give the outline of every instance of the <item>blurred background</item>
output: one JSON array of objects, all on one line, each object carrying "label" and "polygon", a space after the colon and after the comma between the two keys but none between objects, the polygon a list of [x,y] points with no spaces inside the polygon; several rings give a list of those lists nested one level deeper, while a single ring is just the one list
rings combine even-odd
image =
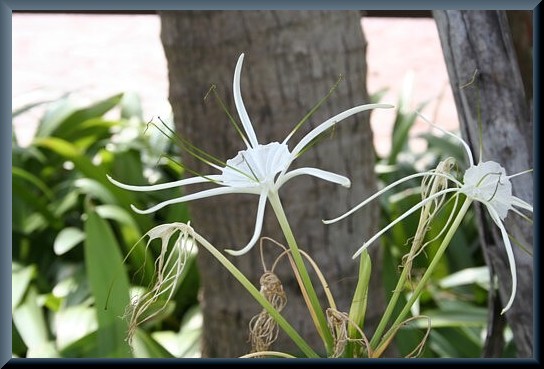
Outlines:
[{"label": "blurred background", "polygon": [[[120,92],[134,92],[140,96],[144,118],[150,119],[154,116],[167,115],[170,111],[168,103],[168,71],[160,36],[160,18],[155,14],[138,15],[39,14],[14,13],[13,21],[13,106],[17,107],[43,99],[52,99],[68,92],[73,92],[76,98],[87,102]],[[383,17],[384,13],[372,13],[360,22],[367,39],[368,90],[371,94],[387,88],[381,101],[396,102],[405,78],[413,78],[412,105],[413,109],[421,102],[430,101],[423,111],[436,122],[447,129],[455,129],[458,125],[451,90],[448,85],[448,78],[435,23],[429,11],[423,17],[412,14],[396,17]],[[372,125],[377,150],[383,155],[389,150],[391,131],[393,122],[383,118],[377,110],[373,116]],[[22,143],[27,142],[36,126],[36,120],[26,116],[14,120]],[[426,128],[422,123],[413,132],[414,136]],[[34,118],[39,116],[42,110],[36,109],[33,113]]]}]

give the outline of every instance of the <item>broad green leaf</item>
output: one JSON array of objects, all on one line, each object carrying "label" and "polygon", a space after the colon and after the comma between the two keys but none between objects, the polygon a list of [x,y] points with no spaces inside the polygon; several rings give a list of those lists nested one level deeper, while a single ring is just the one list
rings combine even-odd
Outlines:
[{"label": "broad green leaf", "polygon": [[[188,357],[195,358],[201,356],[201,345],[200,347],[203,320],[202,313],[200,306],[197,305],[188,311],[185,315],[178,336],[179,337],[178,346],[180,351],[178,357]],[[160,340],[156,337],[160,341]]]},{"label": "broad green leaf", "polygon": [[41,179],[29,172],[22,168],[17,167],[12,165],[12,178],[16,177],[27,182],[31,184],[40,190],[49,200],[53,198],[53,193],[49,188],[46,183],[44,183]]},{"label": "broad green leaf", "polygon": [[131,357],[130,349],[125,339],[128,328],[127,323],[122,317],[129,302],[129,286],[118,244],[108,223],[104,220],[93,210],[89,209],[86,213],[87,219],[85,223],[85,259],[89,283],[94,297],[98,320],[98,352],[101,357]]},{"label": "broad green leaf", "polygon": [[54,342],[49,341],[40,346],[30,347],[27,352],[26,357],[30,359],[31,358],[59,358],[60,355],[55,346]]},{"label": "broad green leaf", "polygon": [[12,263],[12,311],[20,304],[24,296],[33,277],[35,276],[36,270],[35,266],[30,266],[24,267],[16,263]]},{"label": "broad green leaf", "polygon": [[100,205],[95,207],[95,210],[102,218],[114,220],[122,224],[133,228],[136,230],[138,229],[138,225],[134,220],[131,213],[120,207],[116,205],[108,204]]},{"label": "broad green leaf", "polygon": [[123,96],[120,103],[121,109],[121,117],[125,119],[137,118],[141,121],[143,116],[141,102],[139,95],[135,93],[131,92],[126,92]]},{"label": "broad green leaf", "polygon": [[70,133],[64,138],[68,140],[83,151],[87,151],[90,147],[103,146],[104,144],[104,140],[110,139],[112,135],[111,128],[121,123],[118,121],[110,121],[99,118],[95,118],[88,120],[79,125],[79,129]]},{"label": "broad green leaf", "polygon": [[440,329],[435,329],[431,330],[430,348],[435,351],[441,354],[442,357],[465,358],[479,358],[481,354],[482,348],[481,342],[475,342],[473,334],[467,334],[466,328],[444,328]]},{"label": "broad green leaf", "polygon": [[72,343],[60,350],[60,355],[65,358],[94,358],[100,356],[97,346],[98,338],[98,333],[94,331],[76,341]]},{"label": "broad green leaf", "polygon": [[[27,181],[22,179],[19,175],[21,171],[16,170],[16,174],[12,178],[12,194],[19,202],[19,204],[24,203],[27,210],[26,213],[26,219],[22,219],[18,218],[17,220],[23,222],[22,227],[23,230],[27,230],[33,227],[29,226],[30,219],[28,218],[30,213],[34,212],[38,213],[48,224],[51,228],[59,229],[62,225],[61,220],[56,217],[49,208],[47,199],[44,196],[40,196],[25,185]],[[47,190],[46,194],[50,194],[50,190]]]},{"label": "broad green leaf", "polygon": [[153,259],[151,251],[146,249],[146,240],[141,240],[142,235],[131,213],[116,205],[111,205],[108,204],[96,206],[95,210],[101,218],[117,221],[120,225],[121,234],[124,241],[122,245],[124,248],[125,259],[130,260],[134,271],[138,271],[138,283],[148,286],[152,283],[154,272],[154,268]]},{"label": "broad green leaf", "polygon": [[118,94],[116,95],[91,105],[89,107],[78,109],[65,116],[60,119],[51,119],[49,124],[40,126],[37,137],[55,136],[61,138],[68,138],[70,134],[78,129],[80,124],[92,118],[99,118],[118,104],[122,98],[122,94]]},{"label": "broad green leaf", "polygon": [[66,97],[51,104],[51,105],[48,109],[44,115],[40,120],[39,124],[36,131],[35,137],[46,137],[51,135],[51,134],[59,124],[77,109],[72,101]]},{"label": "broad green leaf", "polygon": [[77,305],[63,309],[61,309],[55,316],[54,322],[55,326],[57,347],[61,350],[65,348],[93,332],[97,330],[97,319],[95,309],[82,305]]},{"label": "broad green leaf", "polygon": [[15,308],[12,312],[13,323],[14,323],[23,341],[29,350],[37,350],[48,345],[49,343],[49,335],[44,315],[42,309],[38,304],[38,296],[36,288],[30,284],[23,299]]},{"label": "broad green leaf", "polygon": [[[171,352],[170,352],[161,345],[155,339],[142,329],[138,328],[134,337],[133,347],[134,351],[134,356],[138,358],[174,358]],[[170,332],[174,335],[173,339],[176,340],[177,336],[174,332]]]},{"label": "broad green leaf", "polygon": [[84,194],[92,196],[92,197],[100,200],[100,202],[107,204],[114,204],[118,201],[116,199],[107,187],[106,187],[100,182],[93,179],[87,178],[81,178],[74,181],[74,186],[80,190]]},{"label": "broad green leaf", "polygon": [[[362,338],[356,327],[364,330],[364,324],[368,299],[368,290],[372,266],[371,259],[366,249],[362,253],[359,259],[360,266],[359,267],[358,279],[354,294],[351,303],[349,314],[349,318],[352,323],[348,325],[348,337],[353,340]],[[350,354],[354,354],[355,346],[349,341],[346,349]]]},{"label": "broad green leaf", "polygon": [[451,274],[444,278],[439,281],[439,286],[442,288],[450,288],[464,285],[473,284],[477,284],[481,286],[489,286],[489,269],[486,265],[481,267],[467,268],[457,272]]},{"label": "broad green leaf", "polygon": [[[119,189],[108,181],[106,175],[106,170],[101,166],[94,165],[91,160],[74,145],[64,140],[58,138],[50,137],[36,140],[35,145],[46,148],[56,153],[65,159],[74,163],[76,169],[87,178],[95,180],[100,183],[111,192],[119,204],[128,209],[133,202],[134,196],[128,191]],[[151,221],[146,217],[139,216],[134,217],[142,229],[151,229]]]},{"label": "broad green leaf", "polygon": [[61,255],[67,252],[80,243],[85,239],[85,233],[78,228],[73,227],[69,227],[64,229],[59,233],[55,239],[53,247],[54,251],[56,255]]},{"label": "broad green leaf", "polygon": [[[487,311],[485,308],[471,307],[466,309],[458,310],[440,310],[436,309],[423,311],[422,315],[428,316],[431,320],[431,324],[433,328],[444,327],[462,327],[475,326],[482,327],[486,325],[487,321]],[[427,326],[427,322],[422,320],[414,322],[415,327],[423,328]]]},{"label": "broad green leaf", "polygon": [[13,319],[12,322],[11,326],[12,332],[11,338],[12,342],[12,355],[15,357],[24,357],[26,350],[27,352],[27,348],[22,339],[18,331],[16,326],[13,323]]}]

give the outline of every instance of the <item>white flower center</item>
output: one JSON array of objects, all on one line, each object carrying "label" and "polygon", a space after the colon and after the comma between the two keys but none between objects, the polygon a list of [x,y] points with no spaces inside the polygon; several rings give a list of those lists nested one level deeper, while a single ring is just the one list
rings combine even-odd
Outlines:
[{"label": "white flower center", "polygon": [[506,175],[505,169],[499,164],[493,161],[487,161],[471,167],[466,171],[463,180],[464,184],[461,191],[471,198],[493,207],[497,212],[500,218],[503,219],[506,217],[508,210],[512,209],[513,198],[512,193],[512,186],[510,181]]},{"label": "white flower center", "polygon": [[260,145],[241,151],[233,158],[227,161],[226,166],[222,171],[222,179],[224,184],[233,187],[246,187],[261,186],[264,184],[273,184],[276,175],[285,169],[289,165],[291,156],[287,145],[273,142],[266,145]]}]

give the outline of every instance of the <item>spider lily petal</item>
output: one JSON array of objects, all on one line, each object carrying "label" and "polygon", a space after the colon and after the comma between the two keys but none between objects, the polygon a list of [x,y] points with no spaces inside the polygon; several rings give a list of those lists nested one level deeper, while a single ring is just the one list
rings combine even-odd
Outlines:
[{"label": "spider lily petal", "polygon": [[267,193],[263,193],[260,195],[257,213],[256,220],[255,228],[253,236],[246,246],[239,250],[233,250],[227,249],[224,251],[234,256],[238,256],[242,255],[246,253],[255,245],[258,240],[261,233],[263,223],[267,197]]},{"label": "spider lily petal", "polygon": [[510,297],[506,305],[501,312],[503,315],[512,305],[516,294],[517,286],[517,277],[515,261],[513,252],[509,237],[503,223],[500,218],[495,208],[489,205],[487,205],[488,212],[495,223],[500,230],[509,262],[510,269],[512,281],[512,288]]},{"label": "spider lily petal", "polygon": [[533,212],[533,206],[519,198],[514,196],[512,196],[512,205],[522,208],[531,212]]},{"label": "spider lily petal", "polygon": [[334,183],[350,188],[351,182],[347,177],[343,176],[327,171],[315,168],[310,168],[306,167],[304,168],[299,168],[288,172],[277,181],[276,186],[279,188],[286,182],[294,177],[301,175],[308,175],[312,176]]},{"label": "spider lily petal", "polygon": [[450,188],[438,192],[426,198],[417,204],[415,205],[378,232],[361,246],[357,252],[353,255],[353,259],[357,258],[366,248],[388,230],[405,218],[424,206],[424,205],[438,197],[445,195],[447,193],[453,192],[457,192],[459,190],[456,188]]},{"label": "spider lily petal", "polygon": [[[368,110],[378,108],[391,108],[394,106],[387,104],[366,104],[349,109],[332,117],[315,128],[305,135],[295,147],[291,153],[291,161],[293,161],[304,148],[314,139],[319,135],[336,124],[345,119],[357,113]],[[286,140],[283,142],[287,144]]]},{"label": "spider lily petal", "polygon": [[129,190],[142,192],[147,191],[153,191],[172,188],[179,187],[192,184],[210,182],[219,182],[223,179],[218,175],[212,175],[202,176],[187,178],[182,180],[154,185],[144,185],[140,186],[136,185],[130,185],[122,183],[114,179],[108,175],[106,175],[108,180],[118,187]]},{"label": "spider lily petal", "polygon": [[426,172],[422,173],[416,173],[400,179],[394,182],[380,190],[356,206],[342,215],[336,218],[328,220],[323,220],[323,224],[331,224],[336,222],[347,217],[366,205],[373,200],[378,197],[382,194],[400,184],[415,178],[419,177],[430,176],[428,175],[440,176],[452,181],[460,187],[461,183],[451,176],[442,173]]},{"label": "spider lily petal", "polygon": [[172,199],[164,201],[152,207],[145,210],[142,210],[132,206],[131,207],[134,211],[140,214],[149,214],[154,212],[168,205],[179,203],[187,202],[199,199],[215,196],[227,194],[235,194],[233,193],[242,194],[257,194],[259,193],[258,189],[252,188],[246,188],[220,187],[201,191],[196,193],[187,195]]},{"label": "spider lily petal", "polygon": [[246,141],[246,145],[249,147],[254,147],[254,148],[258,145],[258,141],[249,117],[242,99],[241,93],[240,82],[241,72],[244,56],[243,52],[239,58],[235,70],[233,85],[233,92],[235,104],[243,126],[249,140],[249,145]]}]

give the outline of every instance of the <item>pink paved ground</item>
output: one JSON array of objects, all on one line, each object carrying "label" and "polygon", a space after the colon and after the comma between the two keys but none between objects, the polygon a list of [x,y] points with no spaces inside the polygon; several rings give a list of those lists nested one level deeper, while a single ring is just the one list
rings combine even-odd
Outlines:
[{"label": "pink paved ground", "polygon": [[[42,15],[14,14],[13,19],[13,107],[17,108],[28,102],[36,101],[42,98],[54,98],[67,91],[78,91],[77,96],[86,102],[124,91],[134,91],[141,95],[145,117],[161,115],[167,116],[170,110],[167,100],[168,88],[166,63],[159,36],[160,24],[158,16],[152,15]],[[424,111],[434,121],[449,129],[457,128],[457,119],[435,25],[432,19],[412,18],[364,18],[362,24],[368,43],[368,89],[370,94],[386,86],[390,89],[383,101],[395,103],[399,94],[404,76],[411,70],[414,76],[412,109],[425,99],[432,101]],[[378,152],[387,153],[389,146],[389,139],[393,115],[376,111],[371,118]],[[16,130],[23,142],[27,141],[34,128],[31,122],[42,113],[37,109],[32,115],[15,120]],[[426,129],[425,124],[417,124],[414,134]]]}]

